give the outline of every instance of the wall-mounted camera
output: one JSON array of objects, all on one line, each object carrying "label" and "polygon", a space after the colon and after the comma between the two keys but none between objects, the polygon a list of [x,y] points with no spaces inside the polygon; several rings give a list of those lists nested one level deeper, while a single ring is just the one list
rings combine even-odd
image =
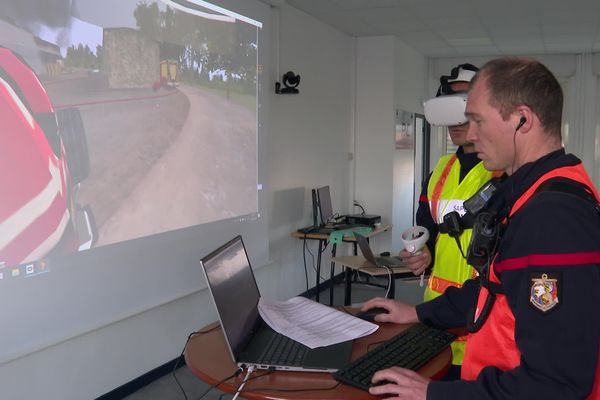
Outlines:
[{"label": "wall-mounted camera", "polygon": [[293,71],[287,71],[282,77],[282,82],[285,87],[282,90],[280,82],[276,82],[275,87],[275,93],[280,94],[297,94],[300,92],[297,88],[300,82],[300,75],[296,75]]}]

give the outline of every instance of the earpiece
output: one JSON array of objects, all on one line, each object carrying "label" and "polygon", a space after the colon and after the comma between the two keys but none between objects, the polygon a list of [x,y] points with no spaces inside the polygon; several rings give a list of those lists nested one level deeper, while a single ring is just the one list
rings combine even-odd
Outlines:
[{"label": "earpiece", "polygon": [[526,117],[522,116],[521,116],[520,120],[515,130],[516,131],[517,131],[525,124],[527,120],[526,121]]}]

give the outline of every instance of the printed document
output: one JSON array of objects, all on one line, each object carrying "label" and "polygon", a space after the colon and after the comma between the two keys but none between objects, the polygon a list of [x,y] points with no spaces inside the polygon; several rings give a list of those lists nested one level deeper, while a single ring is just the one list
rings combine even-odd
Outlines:
[{"label": "printed document", "polygon": [[354,339],[368,335],[378,330],[378,325],[355,317],[346,313],[303,297],[294,297],[286,301],[272,300],[260,297],[258,305],[258,311],[265,322],[275,331],[301,343],[312,349],[317,347],[326,346]]}]

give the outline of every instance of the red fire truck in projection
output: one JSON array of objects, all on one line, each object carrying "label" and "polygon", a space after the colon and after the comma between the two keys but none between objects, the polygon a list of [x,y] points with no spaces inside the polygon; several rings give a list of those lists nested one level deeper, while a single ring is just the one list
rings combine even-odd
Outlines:
[{"label": "red fire truck in projection", "polygon": [[90,248],[94,241],[93,224],[90,210],[77,204],[76,197],[79,185],[90,173],[89,157],[82,119],[77,109],[55,110],[42,84],[32,69],[10,49],[0,47],[0,189],[0,263],[10,266],[38,260],[56,252],[64,253]]}]

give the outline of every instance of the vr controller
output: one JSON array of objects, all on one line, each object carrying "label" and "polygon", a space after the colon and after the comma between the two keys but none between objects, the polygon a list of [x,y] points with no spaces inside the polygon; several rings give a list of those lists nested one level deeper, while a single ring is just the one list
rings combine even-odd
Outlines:
[{"label": "vr controller", "polygon": [[429,238],[429,231],[425,227],[419,226],[415,226],[405,230],[402,234],[401,237],[404,247],[407,251],[414,254],[423,248]]},{"label": "vr controller", "polygon": [[446,95],[429,99],[424,104],[424,112],[426,120],[432,125],[439,126],[451,126],[462,125],[468,121],[465,115],[467,97],[467,93],[456,93],[458,94]]}]

